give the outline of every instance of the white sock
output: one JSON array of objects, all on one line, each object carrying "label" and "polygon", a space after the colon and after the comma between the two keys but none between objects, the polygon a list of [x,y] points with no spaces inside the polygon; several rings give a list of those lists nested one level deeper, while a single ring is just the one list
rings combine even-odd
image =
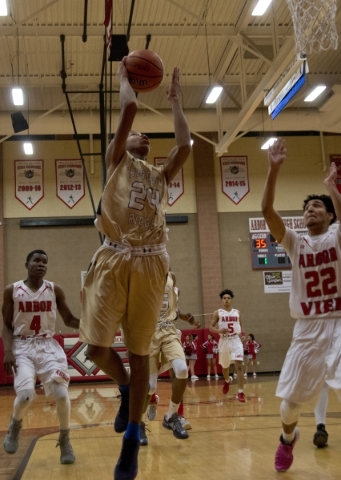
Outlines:
[{"label": "white sock", "polygon": [[295,436],[295,428],[292,433],[289,434],[284,432],[283,430],[282,435],[285,443],[290,445],[294,440]]},{"label": "white sock", "polygon": [[168,421],[169,419],[172,415],[178,411],[179,404],[173,403],[175,402],[170,401],[169,407],[168,411],[165,416]]},{"label": "white sock", "polygon": [[319,401],[315,409],[315,414],[316,424],[325,424],[326,422],[326,415],[328,404],[328,396],[329,386],[325,383],[322,389]]}]

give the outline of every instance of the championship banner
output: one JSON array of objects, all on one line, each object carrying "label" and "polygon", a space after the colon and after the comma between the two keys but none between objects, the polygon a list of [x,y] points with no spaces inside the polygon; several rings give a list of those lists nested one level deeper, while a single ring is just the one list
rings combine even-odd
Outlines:
[{"label": "championship banner", "polygon": [[83,162],[79,159],[75,159],[73,160],[55,160],[56,172],[56,181],[57,197],[71,209],[85,196],[84,177]]},{"label": "championship banner", "polygon": [[341,193],[341,154],[331,154],[330,157],[330,163],[332,163],[334,162],[337,168],[337,177],[335,181],[336,186],[339,192]]},{"label": "championship banner", "polygon": [[[171,206],[181,197],[184,192],[184,187],[183,170],[182,167],[176,175],[168,186],[168,205]],[[163,166],[167,159],[167,157],[160,157],[158,158],[154,158],[154,166]]]},{"label": "championship banner", "polygon": [[249,192],[248,169],[248,158],[245,156],[222,156],[220,159],[222,186],[223,192],[231,201],[237,205]]},{"label": "championship banner", "polygon": [[29,211],[44,197],[43,176],[43,160],[14,160],[15,176],[15,196]]}]

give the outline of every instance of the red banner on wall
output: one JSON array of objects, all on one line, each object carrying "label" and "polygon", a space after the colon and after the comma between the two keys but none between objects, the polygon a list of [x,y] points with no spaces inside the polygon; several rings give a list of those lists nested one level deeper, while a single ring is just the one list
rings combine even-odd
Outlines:
[{"label": "red banner on wall", "polygon": [[341,154],[331,154],[330,157],[330,163],[332,163],[334,162],[337,168],[337,179],[336,177],[335,183],[339,192],[341,193]]},{"label": "red banner on wall", "polygon": [[15,196],[29,211],[44,197],[43,178],[44,173],[43,170],[43,160],[14,160],[15,176]]},{"label": "red banner on wall", "polygon": [[56,170],[56,181],[57,197],[71,209],[85,196],[84,177],[83,162],[79,159],[75,159],[73,160],[55,160]]},{"label": "red banner on wall", "polygon": [[223,192],[233,203],[238,204],[249,192],[248,169],[248,160],[246,156],[223,156],[220,158],[222,189]]}]

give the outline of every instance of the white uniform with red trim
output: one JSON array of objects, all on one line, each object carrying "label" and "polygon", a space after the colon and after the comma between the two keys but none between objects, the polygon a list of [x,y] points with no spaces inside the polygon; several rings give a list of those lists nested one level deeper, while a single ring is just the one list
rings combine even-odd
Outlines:
[{"label": "white uniform with red trim", "polygon": [[34,292],[25,285],[24,281],[13,283],[13,353],[16,359],[17,367],[17,372],[14,378],[14,387],[16,392],[27,389],[34,389],[37,375],[43,384],[46,396],[50,394],[50,384],[54,381],[68,385],[69,379],[66,356],[64,351],[54,338],[57,306],[53,283],[43,279],[43,283],[38,291]]},{"label": "white uniform with red trim", "polygon": [[36,337],[34,336],[52,337],[55,333],[56,309],[56,302],[53,283],[44,279],[41,288],[36,292],[31,291],[25,284],[24,281],[19,281],[13,284],[13,336],[25,336]]},{"label": "white uniform with red trim", "polygon": [[243,345],[240,339],[239,335],[241,332],[241,327],[239,319],[240,315],[238,309],[231,309],[231,311],[227,311],[223,309],[218,309],[218,317],[217,328],[220,329],[224,328],[228,330],[228,334],[220,334],[220,337],[218,345],[219,355],[219,363],[224,368],[228,368],[231,362],[237,360],[243,361]]},{"label": "white uniform with red trim", "polygon": [[297,319],[294,329],[292,342],[286,356],[277,387],[276,395],[298,404],[307,403],[316,404],[325,382],[334,389],[341,400],[341,244],[341,237],[339,229],[330,229],[324,234],[312,237],[308,235],[301,236],[287,227],[281,244],[290,256],[292,265],[292,284],[290,296],[290,309],[292,317]]}]

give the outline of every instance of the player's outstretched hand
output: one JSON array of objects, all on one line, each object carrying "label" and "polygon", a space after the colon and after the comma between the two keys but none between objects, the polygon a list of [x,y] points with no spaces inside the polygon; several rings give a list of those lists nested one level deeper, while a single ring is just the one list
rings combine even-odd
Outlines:
[{"label": "player's outstretched hand", "polygon": [[335,181],[337,177],[337,168],[335,163],[333,162],[332,162],[328,173],[325,179],[324,178],[324,183],[327,189],[332,185],[335,185]]},{"label": "player's outstretched hand", "polygon": [[166,93],[167,93],[168,100],[172,100],[172,98],[177,98],[179,93],[180,88],[180,84],[179,75],[180,75],[178,66],[177,68],[176,66],[173,71],[171,84],[168,88]]},{"label": "player's outstretched hand", "polygon": [[270,165],[279,166],[283,163],[286,157],[286,146],[285,142],[282,138],[278,138],[274,143],[273,145],[269,147],[268,152],[268,158]]}]

